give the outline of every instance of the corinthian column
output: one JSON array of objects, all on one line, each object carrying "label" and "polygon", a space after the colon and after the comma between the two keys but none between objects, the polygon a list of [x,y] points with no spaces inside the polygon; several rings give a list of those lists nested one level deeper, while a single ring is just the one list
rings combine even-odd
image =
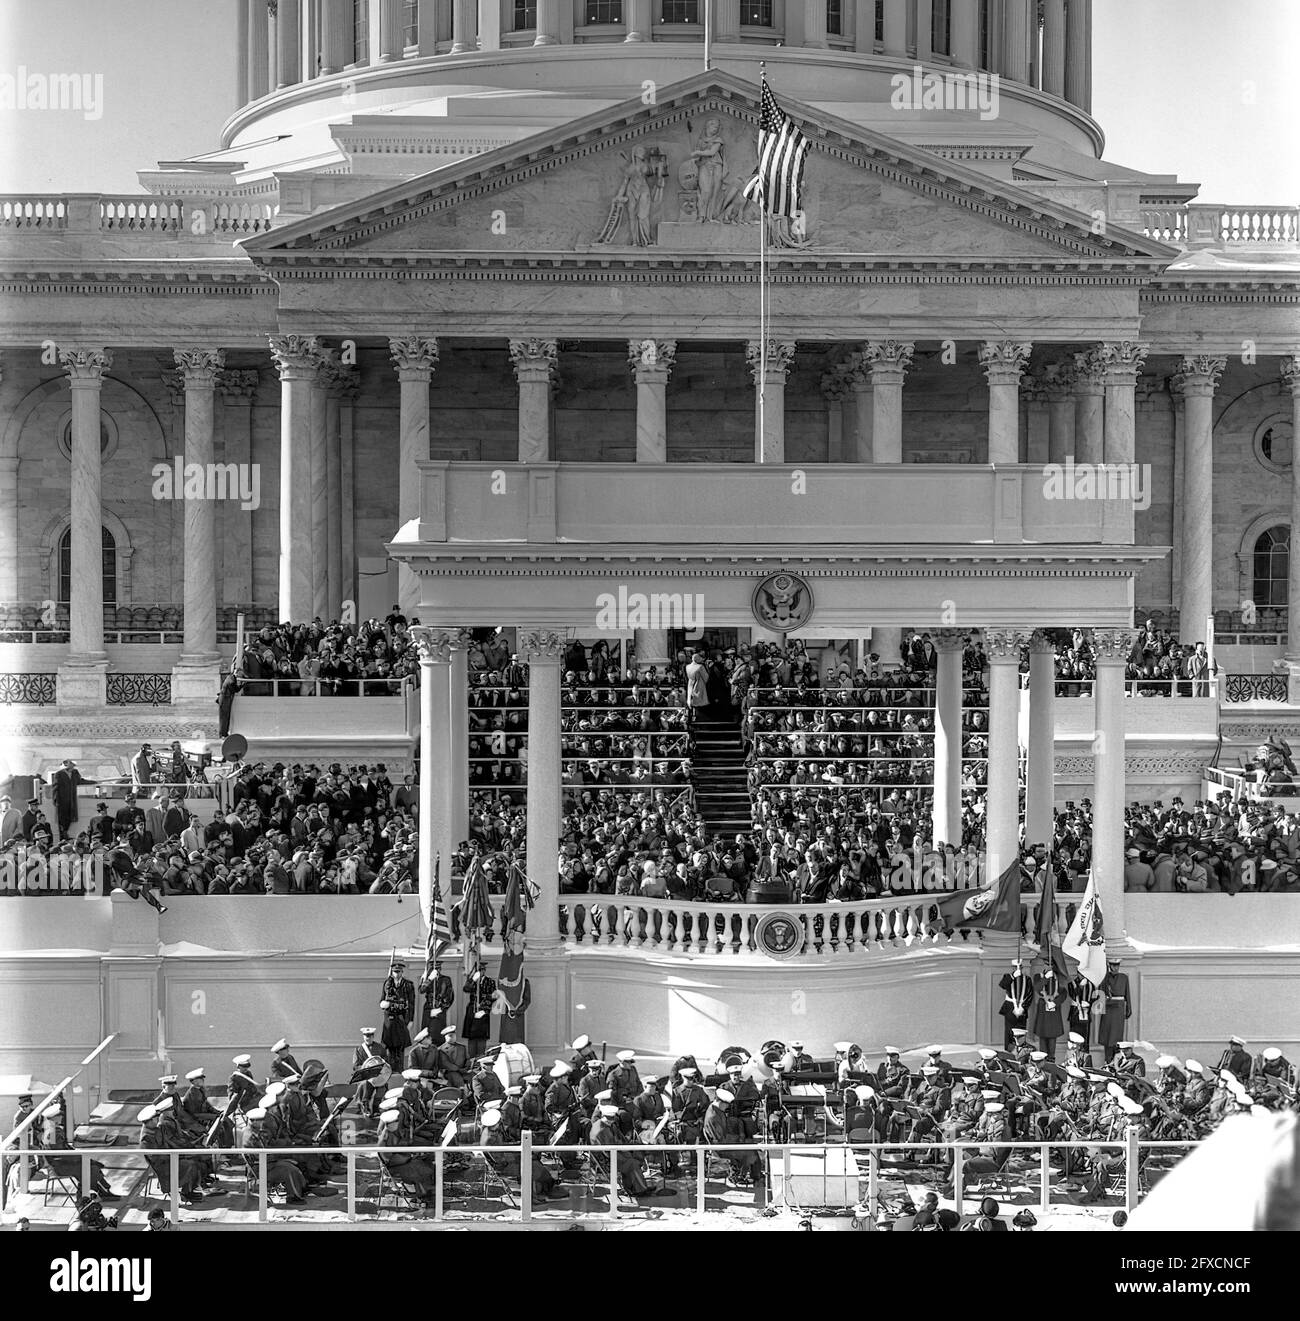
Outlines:
[{"label": "corinthian column", "polygon": [[1179,587],[1180,639],[1188,644],[1201,640],[1212,643],[1206,636],[1206,621],[1213,608],[1213,403],[1216,384],[1227,363],[1224,357],[1186,356],[1181,359],[1178,381],[1182,393],[1184,417],[1184,470],[1183,474],[1181,579]]},{"label": "corinthian column", "polygon": [[1289,674],[1289,704],[1300,705],[1300,439],[1300,380],[1300,353],[1282,359],[1281,375],[1284,386],[1290,393],[1292,409],[1291,514],[1287,617],[1288,633],[1286,652]]},{"label": "corinthian column", "polygon": [[310,442],[311,542],[313,597],[312,615],[328,623],[329,611],[327,562],[328,552],[328,421],[329,409],[328,390],[334,373],[337,369],[337,358],[332,350],[321,349],[317,359],[316,371],[311,384],[310,409]]},{"label": "corinthian column", "polygon": [[785,463],[785,384],[796,348],[794,342],[768,339],[764,361],[761,341],[751,339],[746,346],[746,358],[756,390],[755,413],[756,450],[755,461],[761,464]]},{"label": "corinthian column", "polygon": [[553,339],[509,340],[509,350],[519,388],[519,463],[548,462],[551,457],[550,412],[550,390],[557,359],[557,342]]},{"label": "corinthian column", "polygon": [[874,462],[884,464],[902,463],[903,389],[906,373],[911,364],[914,351],[914,343],[889,340],[872,340],[864,346],[863,357],[871,372],[873,400],[872,449]]},{"label": "corinthian column", "polygon": [[666,388],[675,359],[676,340],[630,339],[628,343],[629,363],[634,373],[637,403],[636,428],[636,461],[662,463],[667,461],[666,438]]},{"label": "corinthian column", "polygon": [[1012,464],[1020,462],[1019,443],[1019,385],[1032,348],[1031,344],[1009,341],[987,341],[980,347],[978,359],[985,372],[989,387],[988,452],[987,463],[992,464]]},{"label": "corinthian column", "polygon": [[302,623],[312,618],[314,597],[312,554],[311,429],[311,398],[320,349],[319,341],[314,337],[290,335],[270,337],[270,347],[281,381],[280,523],[278,618]]},{"label": "corinthian column", "polygon": [[1100,350],[1094,347],[1088,351],[1074,355],[1075,438],[1075,458],[1078,463],[1099,464],[1103,461],[1105,366]]},{"label": "corinthian column", "polygon": [[64,664],[58,668],[58,698],[59,705],[91,705],[105,702],[107,654],[104,650],[101,481],[101,393],[103,376],[112,366],[112,353],[104,347],[59,351],[59,362],[68,375],[72,395],[71,462],[71,555],[70,650]]},{"label": "corinthian column", "polygon": [[1125,941],[1124,843],[1125,765],[1124,699],[1124,668],[1133,643],[1132,635],[1124,631],[1094,631],[1092,640],[1095,656],[1094,708],[1095,730],[1093,745],[1094,767],[1092,853],[1092,872],[1102,910],[1108,953]]},{"label": "corinthian column", "polygon": [[1058,364],[1049,364],[1044,371],[1044,382],[1048,403],[1048,462],[1063,465],[1075,452],[1075,406],[1072,368]]},{"label": "corinthian column", "polygon": [[[219,602],[228,605],[247,606],[254,602],[252,512],[241,509],[237,503],[227,503],[222,522],[223,551]],[[256,369],[222,371],[218,381],[223,400],[222,425],[225,461],[243,465],[252,464],[252,405],[260,374]],[[259,479],[257,494],[260,508],[261,484]]]},{"label": "corinthian column", "polygon": [[869,463],[874,462],[874,394],[871,369],[861,352],[853,356],[845,377],[849,392],[846,408],[845,425],[846,431],[844,447],[846,461]]},{"label": "corinthian column", "polygon": [[990,668],[989,693],[989,725],[986,818],[987,879],[994,883],[1019,855],[1019,668],[1021,649],[1027,639],[1023,633],[1009,630],[985,630],[985,646]]},{"label": "corinthian column", "polygon": [[[439,347],[436,338],[414,334],[404,337],[390,338],[390,355],[399,378],[400,398],[399,442],[399,526],[404,527],[421,515],[421,479],[418,462],[430,458],[430,410],[429,389],[432,373],[439,359]],[[399,598],[400,609],[409,617],[419,609],[419,579],[406,564],[399,564]]]},{"label": "corinthian column", "polygon": [[1137,379],[1149,348],[1145,343],[1123,341],[1102,344],[1100,350],[1105,372],[1104,458],[1106,463],[1132,464],[1135,456],[1135,395]]},{"label": "corinthian column", "polygon": [[519,632],[519,652],[529,669],[529,690],[526,849],[529,875],[540,891],[528,923],[528,946],[540,952],[556,949],[560,942],[558,922],[558,856],[561,819],[561,775],[560,672],[565,644],[562,635],[537,628]]},{"label": "corinthian column", "polygon": [[[209,498],[184,499],[184,635],[179,665],[173,670],[173,701],[206,699],[214,702],[219,685],[219,659],[216,647],[216,578],[215,507]],[[185,463],[188,472],[196,469],[205,475],[212,471],[216,377],[225,365],[222,350],[176,350],[174,356],[184,382],[185,402]]]}]

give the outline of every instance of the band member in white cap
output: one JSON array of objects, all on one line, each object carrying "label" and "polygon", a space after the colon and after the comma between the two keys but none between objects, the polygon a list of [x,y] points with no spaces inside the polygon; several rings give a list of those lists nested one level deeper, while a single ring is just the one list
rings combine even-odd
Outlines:
[{"label": "band member in white cap", "polygon": [[[149,1152],[161,1153],[156,1155],[146,1155],[145,1160],[158,1181],[161,1194],[170,1198],[170,1160],[164,1153],[168,1147],[165,1134],[159,1124],[159,1112],[154,1105],[143,1108],[138,1116],[141,1123],[139,1146]],[[178,1161],[179,1200],[187,1206],[203,1199],[203,1194],[198,1189],[200,1170],[198,1162],[182,1156]]]},{"label": "band member in white cap", "polygon": [[413,1039],[412,1044],[406,1053],[405,1068],[416,1068],[422,1071],[437,1072],[439,1047],[441,1037],[436,1041],[431,1037],[426,1029],[421,1028]]},{"label": "band member in white cap", "polygon": [[1135,1042],[1125,1040],[1117,1043],[1117,1054],[1111,1058],[1111,1069],[1121,1075],[1145,1077],[1146,1071],[1145,1063],[1135,1052]]},{"label": "band member in white cap", "polygon": [[579,1035],[574,1041],[571,1048],[574,1052],[568,1062],[575,1080],[581,1078],[583,1071],[590,1061],[600,1062],[598,1056],[587,1035]]},{"label": "band member in white cap", "polygon": [[[274,1155],[267,1158],[267,1188],[282,1187],[286,1194],[286,1204],[295,1205],[304,1203],[308,1181],[296,1162],[286,1156]],[[279,1139],[271,1137],[268,1131],[268,1109],[257,1107],[248,1112],[249,1129],[244,1138],[244,1147],[247,1152],[280,1145]],[[258,1176],[258,1163],[256,1157],[244,1156],[250,1179],[250,1187],[255,1187]]]},{"label": "band member in white cap", "polygon": [[[643,1174],[644,1156],[622,1150],[616,1157],[619,1182],[624,1192],[634,1197],[643,1197],[652,1191]],[[625,1140],[617,1124],[620,1111],[618,1105],[606,1103],[599,1106],[592,1124],[588,1141],[592,1147],[617,1145]]]},{"label": "band member in white cap", "polygon": [[1246,1050],[1247,1043],[1239,1036],[1234,1035],[1229,1038],[1229,1043],[1222,1054],[1218,1067],[1219,1071],[1226,1070],[1236,1076],[1238,1080],[1244,1083],[1249,1077],[1252,1069],[1252,1061]]},{"label": "band member in white cap", "polygon": [[446,1080],[449,1086],[464,1087],[466,1075],[469,1071],[469,1053],[466,1044],[458,1040],[455,1027],[451,1025],[442,1031],[442,1043],[438,1052],[437,1070]]},{"label": "band member in white cap", "polygon": [[481,1107],[487,1102],[493,1100],[501,1101],[505,1094],[504,1086],[493,1068],[494,1062],[492,1056],[483,1056],[477,1062],[477,1068],[471,1080],[471,1091],[477,1105]]},{"label": "band member in white cap", "polygon": [[[734,1096],[727,1088],[718,1088],[714,1101],[705,1113],[703,1125],[703,1140],[706,1146],[723,1146],[744,1141],[738,1125],[731,1113]],[[719,1152],[732,1167],[728,1183],[734,1186],[752,1186],[759,1173],[760,1163],[758,1153],[742,1149]]]},{"label": "band member in white cap", "polygon": [[[391,1065],[382,1046],[375,1042],[376,1031],[374,1027],[364,1027],[360,1030],[361,1044],[353,1049],[352,1068],[353,1074],[377,1060]],[[378,1115],[383,1084],[377,1084],[370,1081],[362,1081],[355,1086],[354,1099],[362,1113],[373,1117]]]},{"label": "band member in white cap", "polygon": [[1296,1083],[1296,1069],[1278,1047],[1268,1047],[1261,1052],[1254,1065],[1254,1076],[1280,1081],[1293,1088]]},{"label": "band member in white cap", "polygon": [[380,1149],[379,1159],[389,1173],[396,1181],[412,1188],[417,1196],[427,1206],[433,1204],[435,1199],[435,1175],[432,1167],[425,1159],[410,1154],[397,1152],[388,1154],[385,1149],[410,1145],[404,1138],[402,1132],[402,1113],[395,1108],[381,1112],[377,1142]]},{"label": "band member in white cap", "polygon": [[907,1088],[910,1074],[908,1068],[901,1060],[901,1052],[897,1046],[887,1046],[885,1051],[886,1057],[877,1070],[876,1090],[880,1095],[893,1100],[901,1099]]},{"label": "band member in white cap", "polygon": [[1188,1077],[1183,1071],[1177,1058],[1167,1054],[1159,1055],[1155,1062],[1159,1072],[1154,1084],[1157,1093],[1176,1102],[1181,1099]]},{"label": "band member in white cap", "polygon": [[942,1047],[938,1045],[933,1045],[927,1049],[927,1064],[937,1069],[940,1075],[941,1085],[951,1088],[953,1084],[953,1070],[951,1065],[942,1058]]},{"label": "band member in white cap", "polygon": [[636,1054],[631,1049],[618,1052],[617,1062],[607,1073],[606,1086],[612,1093],[612,1102],[618,1109],[627,1111],[630,1116],[632,1102],[640,1094],[642,1087],[640,1076],[635,1066]]},{"label": "band member in white cap", "polygon": [[289,1076],[295,1074],[301,1074],[301,1067],[291,1053],[290,1043],[286,1039],[282,1038],[271,1047],[273,1056],[270,1066],[269,1075],[272,1079],[282,1081]]},{"label": "band member in white cap", "polygon": [[232,1062],[236,1067],[229,1077],[227,1094],[236,1096],[235,1109],[246,1115],[248,1111],[256,1107],[261,1090],[252,1074],[252,1055],[245,1053],[233,1057]]},{"label": "band member in white cap", "polygon": [[1189,1078],[1184,1089],[1181,1106],[1183,1113],[1191,1117],[1198,1117],[1206,1110],[1212,1098],[1213,1086],[1203,1065],[1197,1060],[1189,1058],[1184,1066]]}]

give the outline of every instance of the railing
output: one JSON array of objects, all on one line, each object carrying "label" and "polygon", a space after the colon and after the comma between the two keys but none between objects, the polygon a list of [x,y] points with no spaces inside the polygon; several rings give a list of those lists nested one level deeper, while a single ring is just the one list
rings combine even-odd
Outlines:
[{"label": "railing", "polygon": [[319,698],[350,697],[401,697],[406,686],[418,686],[418,675],[410,674],[385,678],[350,678],[330,679],[315,677],[242,679],[241,697],[296,697]]},{"label": "railing", "polygon": [[1219,790],[1228,792],[1235,798],[1266,804],[1284,806],[1290,813],[1300,809],[1300,794],[1272,794],[1267,791],[1267,786],[1253,779],[1245,772],[1230,768],[1208,767],[1202,771],[1202,780]]},{"label": "railing", "polygon": [[110,671],[106,676],[106,701],[108,705],[169,705],[171,701],[171,673],[134,673]]},{"label": "railing", "polygon": [[162,197],[144,194],[97,194],[33,195],[11,194],[0,198],[0,230],[29,232],[55,230],[67,233],[101,233],[197,238],[213,235],[245,235],[266,232],[274,226],[275,206],[270,202],[225,198]]},{"label": "railing", "polygon": [[[754,934],[762,917],[779,912],[793,924],[800,958],[811,960],[895,952],[905,949],[961,945],[962,933],[945,934],[934,905],[947,890],[924,894],[907,894],[849,903],[767,905],[739,903],[729,900],[654,900],[637,896],[561,895],[559,925],[568,948],[636,948],[671,954],[762,954]],[[1067,897],[1056,899],[1057,912],[1072,908],[1079,900]],[[1032,896],[1025,896],[1025,914],[1037,910]]]},{"label": "railing", "polygon": [[1224,703],[1240,703],[1256,701],[1267,701],[1285,703],[1288,699],[1289,683],[1287,674],[1269,673],[1265,674],[1228,674],[1224,680]]},{"label": "railing", "polygon": [[1174,206],[1139,206],[1139,223],[1145,236],[1176,246],[1257,245],[1293,246],[1300,242],[1300,206],[1247,206],[1188,203]]},{"label": "railing", "polygon": [[27,230],[62,230],[67,227],[68,215],[67,199],[59,196],[9,195],[0,200],[0,229]]},{"label": "railing", "polygon": [[57,696],[57,676],[53,673],[0,673],[0,703],[11,704],[42,705],[56,702]]},{"label": "railing", "polygon": [[[673,1151],[694,1156],[693,1211],[701,1223],[709,1214],[709,1184],[719,1185],[726,1175],[710,1171],[710,1157],[728,1163],[729,1153],[763,1162],[763,1199],[803,1213],[810,1205],[839,1206],[847,1217],[857,1209],[838,1199],[816,1204],[792,1197],[796,1159],[839,1153],[842,1172],[825,1171],[826,1182],[857,1184],[843,1190],[867,1211],[854,1225],[870,1231],[882,1202],[881,1177],[897,1168],[886,1154],[952,1155],[953,1205],[960,1211],[971,1187],[998,1177],[1004,1160],[1016,1152],[1036,1153],[1039,1211],[1076,1204],[1058,1187],[1059,1202],[1052,1202],[1051,1159],[1053,1152],[1076,1151],[1082,1156],[1112,1150],[1119,1159],[1110,1176],[1123,1179],[1125,1207],[1134,1210],[1145,1191],[1146,1169],[1159,1150],[1182,1157],[1200,1142],[1140,1139],[1136,1128],[1128,1128],[1122,1138],[1044,1141],[897,1143],[827,1142],[692,1144],[670,1139],[672,1145],[554,1146],[536,1142],[526,1131],[517,1145],[432,1147],[363,1145],[221,1149],[217,1157],[239,1157],[256,1183],[257,1222],[271,1221],[270,1161],[277,1158],[338,1157],[345,1161],[342,1182],[348,1222],[360,1221],[364,1202],[376,1218],[383,1215],[384,1186],[416,1187],[429,1205],[419,1209],[420,1217],[442,1222],[459,1201],[473,1204],[481,1217],[483,1200],[501,1203],[494,1220],[512,1210],[514,1222],[527,1223],[534,1218],[531,1172],[536,1159],[594,1160],[579,1183],[587,1194],[584,1202],[605,1201],[600,1217],[617,1221],[621,1209],[636,1207],[635,1199],[621,1189],[620,1157],[626,1155],[651,1163]],[[150,1172],[147,1160],[167,1163],[171,1222],[180,1223],[180,1159],[214,1157],[211,1148],[153,1150],[140,1147],[77,1147],[63,1153],[80,1159],[80,1187],[92,1186],[91,1160],[115,1171],[126,1169],[141,1177]],[[30,1196],[33,1159],[26,1128],[0,1143],[18,1169],[17,1193]],[[403,1183],[400,1170],[386,1171],[382,1161],[397,1155],[426,1161],[432,1187],[426,1194],[424,1178]],[[992,1144],[1003,1157],[992,1172],[985,1163],[968,1170],[967,1162]],[[0,1180],[0,1210],[10,1201],[6,1180]],[[39,1218],[40,1207],[23,1208],[29,1218]],[[726,1202],[716,1195],[717,1213],[726,1213]],[[417,1209],[408,1202],[401,1208],[408,1214]],[[512,1170],[530,1171],[520,1180]],[[462,1177],[468,1160],[469,1178]]]},{"label": "railing", "polygon": [[[1124,693],[1126,697],[1137,698],[1208,697],[1214,695],[1215,684],[1223,684],[1224,675],[1213,675],[1201,680],[1179,677],[1155,677],[1124,680]],[[1054,693],[1057,698],[1078,698],[1093,699],[1095,678],[1059,678],[1054,681]],[[1019,677],[1021,691],[1029,691],[1029,675],[1023,673]],[[1197,694],[1196,686],[1205,690]]]}]

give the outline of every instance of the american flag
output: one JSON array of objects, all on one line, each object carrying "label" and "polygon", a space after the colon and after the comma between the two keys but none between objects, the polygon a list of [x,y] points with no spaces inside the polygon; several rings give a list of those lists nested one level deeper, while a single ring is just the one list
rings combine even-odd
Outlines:
[{"label": "american flag", "polygon": [[429,927],[426,949],[426,976],[433,963],[439,960],[451,942],[451,929],[447,909],[442,897],[439,880],[440,857],[435,860]]},{"label": "american flag", "polygon": [[811,144],[779,106],[764,78],[761,85],[761,104],[758,171],[745,187],[744,195],[751,200],[757,199],[762,209],[769,214],[793,219],[800,211],[805,160]]}]

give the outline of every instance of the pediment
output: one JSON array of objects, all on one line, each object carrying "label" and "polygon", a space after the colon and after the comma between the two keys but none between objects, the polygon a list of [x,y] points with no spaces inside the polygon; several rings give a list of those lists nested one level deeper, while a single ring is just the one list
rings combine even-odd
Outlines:
[{"label": "pediment", "polygon": [[[243,245],[253,260],[263,265],[458,261],[471,257],[513,263],[558,256],[640,263],[703,254],[718,260],[758,260],[758,216],[739,191],[755,169],[759,109],[758,87],[713,71],[661,90],[650,105],[635,100],[412,180],[250,240]],[[782,104],[812,142],[806,171],[804,223],[776,223],[768,239],[782,258],[976,265],[1010,263],[1061,265],[1108,263],[1161,267],[1176,256],[1174,250],[1114,225],[1097,234],[1091,217],[972,171],[956,163],[794,102]]]}]

